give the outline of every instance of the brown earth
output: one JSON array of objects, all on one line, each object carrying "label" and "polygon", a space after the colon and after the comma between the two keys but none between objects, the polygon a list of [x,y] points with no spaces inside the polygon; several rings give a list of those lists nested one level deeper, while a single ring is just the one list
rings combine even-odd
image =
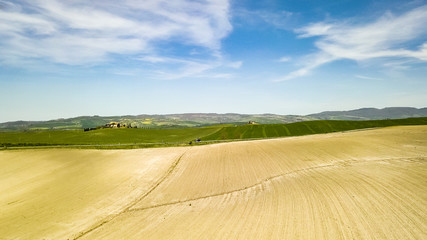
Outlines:
[{"label": "brown earth", "polygon": [[229,143],[183,148],[128,150],[40,150],[0,151],[0,239],[280,239],[427,239],[427,126],[410,126],[267,140]]}]

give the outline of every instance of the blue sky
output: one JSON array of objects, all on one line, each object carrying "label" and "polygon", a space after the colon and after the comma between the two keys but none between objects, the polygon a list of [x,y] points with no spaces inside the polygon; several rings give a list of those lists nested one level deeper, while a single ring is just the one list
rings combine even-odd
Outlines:
[{"label": "blue sky", "polygon": [[382,107],[399,106],[427,107],[427,2],[422,0],[406,1],[330,0],[269,0],[263,1],[235,0],[174,0],[70,1],[48,0],[16,1],[0,0],[0,122],[20,120],[44,120],[85,115],[105,115],[184,113],[189,112],[306,114],[329,110],[347,110],[365,107]]}]

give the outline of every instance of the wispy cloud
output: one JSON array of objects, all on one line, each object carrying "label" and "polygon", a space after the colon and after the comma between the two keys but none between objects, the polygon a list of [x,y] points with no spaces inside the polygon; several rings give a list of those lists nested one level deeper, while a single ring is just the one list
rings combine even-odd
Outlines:
[{"label": "wispy cloud", "polygon": [[[306,57],[301,61],[303,66],[299,69],[281,78],[280,81],[287,80],[309,74],[312,70],[326,63],[341,59],[348,59],[356,61],[363,61],[375,59],[380,59],[384,61],[391,59],[408,58],[423,62],[427,60],[427,43],[422,43],[414,48],[413,45],[414,41],[421,41],[427,32],[425,25],[427,21],[427,6],[422,6],[397,16],[389,12],[386,13],[375,21],[367,23],[335,22],[318,22],[296,30],[300,38],[319,37],[315,42],[318,52]],[[315,59],[311,61],[306,61],[307,57]]]},{"label": "wispy cloud", "polygon": [[234,16],[244,21],[245,25],[252,25],[257,26],[260,24],[264,24],[266,23],[276,28],[289,30],[293,19],[294,13],[288,11],[254,10],[250,10],[242,8],[235,10]]},{"label": "wispy cloud", "polygon": [[181,58],[167,57],[157,56],[148,55],[148,56],[139,57],[137,60],[148,63],[155,64],[150,67],[154,70],[152,74],[154,78],[164,80],[170,80],[183,78],[187,77],[202,78],[230,78],[232,75],[229,73],[225,73],[220,70],[214,73],[204,74],[207,71],[212,70],[217,68],[234,69],[239,69],[243,63],[241,61],[231,62],[227,62],[220,59],[208,60],[203,60],[191,58]]},{"label": "wispy cloud", "polygon": [[279,60],[278,58],[278,62],[289,62],[291,59],[291,57],[283,56],[285,57],[281,57]]},{"label": "wispy cloud", "polygon": [[[2,0],[0,6],[0,45],[2,52],[0,59],[0,64],[16,64],[31,59],[73,65],[96,64],[111,60],[110,56],[114,54],[125,55],[159,55],[157,42],[173,42],[185,45],[199,47],[207,49],[211,56],[217,56],[221,48],[221,40],[231,32],[232,27],[229,21],[229,5],[228,0],[197,1],[183,0],[170,1],[164,0],[154,0],[140,1],[134,0],[114,1],[110,0],[100,1],[88,1],[80,0],[68,1],[50,0],[14,1]],[[203,68],[201,63],[199,69]]]},{"label": "wispy cloud", "polygon": [[241,61],[234,61],[236,62],[231,62],[226,65],[227,66],[231,68],[238,69],[242,66],[243,62]]},{"label": "wispy cloud", "polygon": [[382,80],[384,79],[372,77],[361,75],[356,75],[355,77],[362,79],[371,80]]},{"label": "wispy cloud", "polygon": [[316,68],[326,63],[336,60],[336,58],[335,57],[328,54],[322,53],[324,52],[320,52],[318,53],[312,54],[302,57],[300,61],[302,62],[303,67],[302,67],[297,70],[292,72],[287,75],[273,80],[274,82],[278,82],[290,80],[295,78],[304,76],[310,74],[311,71]]},{"label": "wispy cloud", "polygon": [[153,77],[157,79],[166,80],[178,79],[186,77],[191,76],[197,75],[203,72],[220,66],[222,62],[218,61],[203,61],[196,59],[189,59],[168,57],[156,56],[146,56],[137,58],[137,60],[149,63],[155,64],[155,66],[150,66],[153,70]]}]

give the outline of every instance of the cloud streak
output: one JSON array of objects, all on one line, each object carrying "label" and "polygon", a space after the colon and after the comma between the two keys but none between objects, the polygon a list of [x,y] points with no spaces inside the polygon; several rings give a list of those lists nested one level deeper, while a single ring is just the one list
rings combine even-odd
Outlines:
[{"label": "cloud streak", "polygon": [[[360,62],[375,59],[389,60],[394,59],[409,58],[421,62],[427,61],[427,42],[417,46],[412,46],[413,42],[421,37],[425,37],[427,33],[427,28],[424,26],[427,21],[427,6],[422,6],[397,16],[389,12],[386,13],[375,21],[368,23],[356,24],[349,22],[318,22],[296,30],[300,38],[304,38],[319,37],[315,42],[318,52],[304,57],[302,60],[302,67],[295,71],[279,79],[279,81],[289,80],[294,78],[308,75],[314,69],[322,65],[336,60],[347,59]],[[308,62],[307,59],[313,59]]]},{"label": "cloud streak", "polygon": [[229,5],[228,0],[208,0],[202,1],[178,0],[174,1],[160,0],[150,0],[146,1],[126,0],[118,2],[110,0],[102,1],[87,1],[79,0],[69,1],[47,0],[37,0],[33,1],[0,1],[0,45],[2,52],[0,59],[0,64],[18,64],[24,61],[33,60],[39,60],[70,65],[98,64],[111,60],[110,56],[114,54],[125,55],[150,55],[155,56],[159,54],[158,43],[170,42],[207,49],[211,56],[218,56],[221,48],[221,40],[231,32],[232,27],[229,21]]},{"label": "cloud streak", "polygon": [[291,59],[291,57],[283,56],[285,57],[281,57],[279,60],[278,58],[278,62],[289,62]]},{"label": "cloud streak", "polygon": [[250,10],[242,8],[237,10],[235,13],[235,17],[239,18],[247,24],[260,27],[259,26],[266,23],[267,24],[275,27],[280,29],[289,30],[293,22],[294,13],[286,11],[278,11],[256,10]]},{"label": "cloud streak", "polygon": [[356,75],[355,77],[362,79],[369,80],[382,80],[384,79],[378,78],[377,78],[361,75]]}]

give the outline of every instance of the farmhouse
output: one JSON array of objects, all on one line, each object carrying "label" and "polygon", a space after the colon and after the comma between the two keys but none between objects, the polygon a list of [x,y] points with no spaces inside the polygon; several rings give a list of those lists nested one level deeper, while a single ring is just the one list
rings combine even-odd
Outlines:
[{"label": "farmhouse", "polygon": [[118,122],[111,122],[109,123],[108,123],[104,126],[107,128],[115,128],[126,127],[126,124],[122,124]]}]

